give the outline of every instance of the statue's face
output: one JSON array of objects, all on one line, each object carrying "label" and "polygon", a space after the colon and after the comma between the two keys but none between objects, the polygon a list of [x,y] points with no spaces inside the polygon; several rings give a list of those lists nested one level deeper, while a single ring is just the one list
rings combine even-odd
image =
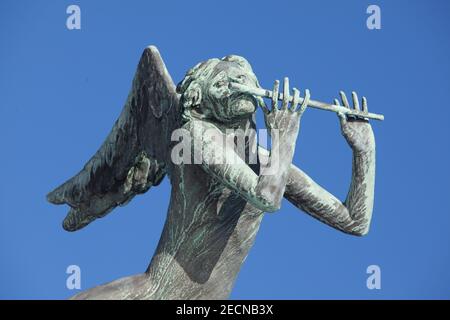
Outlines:
[{"label": "statue's face", "polygon": [[210,106],[212,115],[219,121],[229,121],[238,120],[247,116],[255,112],[257,107],[257,101],[253,96],[234,91],[229,88],[229,84],[233,82],[243,84],[252,87],[257,87],[256,76],[251,72],[239,67],[236,63],[223,61],[219,63],[215,71],[209,80],[206,90],[207,99]]}]

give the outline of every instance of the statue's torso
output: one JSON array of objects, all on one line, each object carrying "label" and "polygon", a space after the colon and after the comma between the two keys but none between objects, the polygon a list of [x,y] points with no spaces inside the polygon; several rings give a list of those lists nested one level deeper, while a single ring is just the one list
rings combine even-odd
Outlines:
[{"label": "statue's torso", "polygon": [[[191,164],[187,165],[172,166],[170,175],[172,187],[172,191],[168,215],[162,236],[156,253],[149,268],[149,272],[154,278],[155,298],[218,298],[227,298],[241,266],[252,246],[262,218],[262,212],[254,207],[240,196],[233,192],[204,170],[200,165]],[[176,281],[177,285],[169,284]]]}]

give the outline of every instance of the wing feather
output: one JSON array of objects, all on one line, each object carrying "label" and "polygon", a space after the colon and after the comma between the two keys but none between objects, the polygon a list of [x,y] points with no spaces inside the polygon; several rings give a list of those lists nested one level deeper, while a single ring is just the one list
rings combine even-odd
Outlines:
[{"label": "wing feather", "polygon": [[64,230],[73,231],[77,230],[85,226],[97,218],[102,217],[119,205],[126,205],[135,195],[146,192],[150,187],[158,185],[166,174],[170,153],[170,135],[173,130],[180,126],[179,98],[172,80],[156,47],[150,46],[145,49],[142,55],[136,71],[131,89],[124,107],[113,128],[100,148],[92,158],[88,161],[80,172],[47,195],[48,201],[55,204],[68,204],[71,208],[63,223]]}]

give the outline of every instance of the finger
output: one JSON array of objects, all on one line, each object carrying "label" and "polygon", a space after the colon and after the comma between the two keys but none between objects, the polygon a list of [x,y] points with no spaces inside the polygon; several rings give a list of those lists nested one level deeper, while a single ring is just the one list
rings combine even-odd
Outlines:
[{"label": "finger", "polygon": [[347,119],[346,115],[342,112],[338,112],[337,114],[339,118],[341,126],[341,128],[344,128],[345,127],[347,123]]},{"label": "finger", "polygon": [[305,91],[305,97],[301,105],[300,110],[300,114],[304,114],[303,113],[308,105],[309,104],[310,96],[310,92],[307,88]]},{"label": "finger", "polygon": [[[346,124],[347,120],[347,115],[343,112],[337,112],[337,114],[339,118],[341,121],[341,125],[342,125]],[[334,99],[334,101],[333,99],[334,105],[342,107],[338,99]]]},{"label": "finger", "polygon": [[362,97],[362,110],[364,113],[368,113],[368,108],[367,101],[366,97]]},{"label": "finger", "polygon": [[352,91],[352,95],[353,105],[355,110],[360,111],[360,107],[358,99],[356,92]]},{"label": "finger", "polygon": [[342,91],[339,92],[343,106],[347,108],[350,108],[347,98],[344,92]]},{"label": "finger", "polygon": [[263,98],[258,96],[259,97],[256,97],[258,104],[261,108],[265,114],[268,114],[270,111],[268,107]]},{"label": "finger", "polygon": [[279,86],[279,82],[277,79],[274,84],[272,99],[272,111],[274,111],[278,110],[278,102]]},{"label": "finger", "polygon": [[294,112],[297,108],[299,102],[300,92],[297,88],[293,88],[294,96],[293,94],[293,99],[291,105],[290,110]]},{"label": "finger", "polygon": [[286,110],[289,102],[289,81],[288,77],[286,77],[284,78],[283,89],[283,96],[282,105],[281,109]]}]

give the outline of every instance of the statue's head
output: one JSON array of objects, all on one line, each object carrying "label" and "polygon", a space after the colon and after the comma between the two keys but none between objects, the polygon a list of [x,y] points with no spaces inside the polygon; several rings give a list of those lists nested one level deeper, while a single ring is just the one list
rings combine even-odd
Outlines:
[{"label": "statue's head", "polygon": [[220,59],[211,59],[198,64],[187,72],[184,78],[177,86],[177,91],[181,96],[181,103],[183,111],[183,119],[187,121],[193,118],[208,119],[215,120],[221,122],[232,122],[247,117],[256,111],[258,103],[255,97],[248,94],[244,94],[230,89],[229,84],[233,82],[244,84],[248,86],[259,87],[257,79],[250,65],[247,60],[239,56],[231,55]]}]

